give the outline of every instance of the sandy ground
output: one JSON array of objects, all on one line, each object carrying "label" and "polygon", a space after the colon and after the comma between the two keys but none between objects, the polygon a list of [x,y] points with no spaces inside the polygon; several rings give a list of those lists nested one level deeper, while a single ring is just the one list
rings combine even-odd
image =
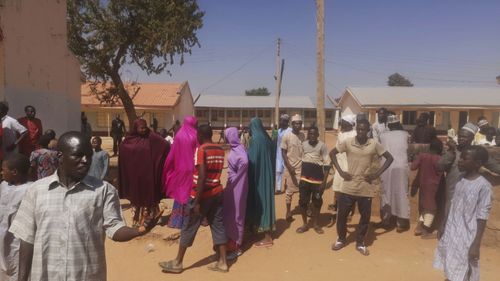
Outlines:
[{"label": "sandy ground", "polygon": [[[330,248],[337,236],[335,227],[324,228],[326,234],[320,235],[311,230],[303,234],[296,234],[295,229],[301,225],[300,215],[295,215],[295,221],[289,224],[284,221],[285,209],[284,195],[278,195],[276,199],[277,220],[274,244],[273,248],[253,248],[247,244],[248,250],[231,265],[229,273],[219,273],[208,271],[205,267],[211,263],[213,252],[210,232],[209,228],[202,227],[199,231],[193,247],[188,249],[184,263],[185,272],[175,275],[162,273],[158,262],[173,259],[176,255],[178,246],[177,241],[168,241],[163,239],[178,231],[162,226],[155,227],[151,233],[130,242],[119,243],[108,240],[106,244],[108,279],[112,281],[125,280],[242,280],[325,280],[330,279],[345,280],[444,280],[443,274],[431,267],[437,240],[423,240],[412,235],[416,217],[416,199],[412,198],[412,230],[401,234],[394,231],[386,232],[369,228],[368,243],[371,255],[367,257],[360,255],[354,248],[354,236],[350,234],[347,239],[352,243],[339,252],[333,252]],[[481,250],[481,280],[498,280],[500,253],[500,235],[498,230],[487,229]],[[491,217],[488,223],[489,228],[500,229],[500,193],[498,185],[495,189],[495,200]],[[332,193],[329,189],[323,196],[325,202],[322,210],[321,223],[326,226],[329,216],[325,206],[332,201]],[[378,222],[378,198],[373,203],[372,222]],[[327,134],[327,146],[332,148],[335,138],[333,134]],[[352,234],[359,218],[356,214],[348,231]],[[130,210],[125,209],[124,214],[130,225]],[[110,149],[110,139],[105,139],[104,145],[105,149]],[[293,205],[298,203],[298,194],[294,198]],[[116,158],[112,158],[112,166],[116,166]],[[167,207],[172,203],[166,202]]]}]

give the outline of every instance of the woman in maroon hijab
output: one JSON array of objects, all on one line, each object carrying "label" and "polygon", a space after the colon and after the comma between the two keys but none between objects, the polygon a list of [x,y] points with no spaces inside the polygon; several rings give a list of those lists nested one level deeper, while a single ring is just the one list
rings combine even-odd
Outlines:
[{"label": "woman in maroon hijab", "polygon": [[143,226],[145,220],[161,215],[159,209],[159,203],[162,198],[162,172],[164,163],[167,155],[170,149],[168,142],[155,133],[150,131],[145,120],[141,119],[136,119],[134,123],[129,135],[124,139],[119,148],[119,157],[118,161],[120,193],[120,197],[130,200],[133,210],[133,225],[137,227]]}]

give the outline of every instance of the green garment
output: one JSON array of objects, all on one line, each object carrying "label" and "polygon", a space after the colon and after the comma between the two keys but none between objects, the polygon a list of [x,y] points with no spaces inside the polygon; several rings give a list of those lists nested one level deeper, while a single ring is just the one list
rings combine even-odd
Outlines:
[{"label": "green garment", "polygon": [[248,172],[248,177],[249,187],[247,201],[247,209],[246,216],[248,225],[258,232],[266,232],[274,230],[275,226],[275,212],[274,189],[274,173],[275,153],[273,153],[273,143],[263,127],[262,122],[259,118],[253,118],[250,123],[251,140],[248,152],[249,167]]}]

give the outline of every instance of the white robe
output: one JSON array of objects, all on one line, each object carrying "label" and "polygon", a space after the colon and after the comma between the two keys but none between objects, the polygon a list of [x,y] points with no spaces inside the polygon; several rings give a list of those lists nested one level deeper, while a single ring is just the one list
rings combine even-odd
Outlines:
[{"label": "white robe", "polygon": [[408,132],[401,130],[396,130],[383,133],[380,137],[382,146],[393,156],[394,160],[387,170],[381,175],[381,204],[383,219],[387,213],[387,215],[397,216],[398,218],[409,219],[410,217],[410,205],[408,193],[409,185],[409,169],[407,153],[408,149]]},{"label": "white robe", "polygon": [[[491,209],[492,195],[491,184],[483,177],[481,176],[474,180],[468,180],[463,178],[456,184],[448,217],[446,222],[445,231],[438,244],[436,251],[434,263],[434,267],[440,269],[444,270],[446,278],[452,281],[479,281],[479,262],[469,261],[468,255],[469,249],[477,233],[477,219],[487,220]],[[465,276],[469,276],[468,280]]]}]

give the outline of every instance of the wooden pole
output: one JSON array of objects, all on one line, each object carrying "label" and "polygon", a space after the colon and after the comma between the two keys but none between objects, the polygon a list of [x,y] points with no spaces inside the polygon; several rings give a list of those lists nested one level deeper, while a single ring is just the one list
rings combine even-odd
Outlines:
[{"label": "wooden pole", "polygon": [[316,0],[317,39],[317,124],[319,131],[321,141],[325,141],[325,116],[324,103],[325,97],[324,74],[324,0]]},{"label": "wooden pole", "polygon": [[280,76],[281,71],[281,67],[280,50],[281,39],[279,37],[277,40],[277,48],[276,67],[276,71],[275,78],[276,82],[275,93],[275,110],[274,123],[272,127],[274,128],[274,125],[277,126],[275,129],[278,129],[279,125],[279,103],[281,88],[281,74]]}]

